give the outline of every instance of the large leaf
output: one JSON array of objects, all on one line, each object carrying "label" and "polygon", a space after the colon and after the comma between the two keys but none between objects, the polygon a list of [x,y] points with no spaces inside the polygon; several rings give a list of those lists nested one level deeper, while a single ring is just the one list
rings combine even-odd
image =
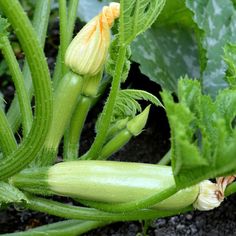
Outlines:
[{"label": "large leaf", "polygon": [[120,28],[119,32],[120,36],[120,43],[122,44],[129,45],[133,40],[136,36],[145,31],[151,26],[162,10],[165,4],[165,0],[128,0],[130,1],[125,0],[121,0],[120,3],[121,3],[120,24]]},{"label": "large leaf", "polygon": [[225,75],[225,69],[226,67],[223,58],[223,48],[226,43],[230,42],[234,42],[236,39],[236,13],[233,4],[231,0],[202,0],[196,1],[190,0],[186,0],[186,4],[189,9],[194,13],[193,18],[199,28],[199,29],[203,31],[201,39],[201,44],[204,50],[206,51],[202,51],[204,55],[201,57],[204,61],[204,66],[202,69],[202,80],[204,91],[214,96],[216,95],[219,89],[225,88],[227,84],[224,79]]},{"label": "large leaf", "polygon": [[0,182],[0,206],[1,204],[12,203],[18,203],[24,201],[28,201],[25,195],[19,190],[13,186],[4,182]]},{"label": "large leaf", "polygon": [[177,92],[177,81],[180,76],[188,75],[193,78],[200,76],[200,72],[197,43],[195,41],[194,34],[192,29],[193,23],[191,13],[191,11],[185,6],[184,1],[174,0],[172,1],[167,1],[166,5],[156,21],[153,25],[150,30],[139,36],[132,44],[132,59],[140,64],[141,72],[147,76],[153,81],[159,84],[166,89]]},{"label": "large leaf", "polygon": [[179,187],[183,188],[209,178],[226,175],[235,172],[236,168],[236,161],[235,157],[236,151],[236,128],[232,125],[236,115],[236,91],[228,89],[223,90],[217,95],[215,102],[209,95],[203,95],[198,81],[184,79],[179,81],[178,86],[178,94],[179,102],[176,103],[169,92],[165,91],[162,95],[171,129],[171,140],[172,162],[172,166],[176,182]]},{"label": "large leaf", "polygon": [[199,77],[200,74],[198,60],[198,53],[197,46],[194,39],[192,31],[176,24],[170,25],[159,27],[155,25],[149,30],[137,38],[132,45],[132,59],[140,64],[141,72],[147,76],[153,81],[159,84],[164,88],[176,92],[178,78],[187,74],[189,77]]}]

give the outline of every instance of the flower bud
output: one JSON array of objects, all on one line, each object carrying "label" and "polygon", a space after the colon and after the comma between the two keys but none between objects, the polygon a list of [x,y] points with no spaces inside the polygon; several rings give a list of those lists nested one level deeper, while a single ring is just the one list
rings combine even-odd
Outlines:
[{"label": "flower bud", "polygon": [[144,111],[138,115],[133,118],[132,120],[128,121],[127,126],[126,126],[129,132],[134,136],[135,136],[139,135],[142,131],[142,130],[146,124],[149,113],[150,108],[150,104],[148,107],[146,107]]},{"label": "flower bud", "polygon": [[199,184],[200,188],[198,197],[196,201],[195,201],[193,205],[194,207],[195,208],[201,211],[207,211],[215,208],[219,206],[223,200],[223,198],[221,197],[219,197],[219,193],[220,189],[218,185],[208,180],[204,180],[206,181],[203,181]]},{"label": "flower bud", "polygon": [[73,71],[81,75],[88,75],[92,76],[97,74],[102,68],[106,60],[110,43],[110,29],[115,19],[119,17],[120,9],[119,3],[110,3],[111,5],[103,7],[102,12],[87,23],[76,36],[72,41],[69,46],[66,52],[65,59],[65,64]]}]

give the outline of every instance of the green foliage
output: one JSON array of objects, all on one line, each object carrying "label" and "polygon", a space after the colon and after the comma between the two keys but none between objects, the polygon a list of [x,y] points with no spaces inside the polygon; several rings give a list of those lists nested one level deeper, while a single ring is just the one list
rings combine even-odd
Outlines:
[{"label": "green foliage", "polygon": [[0,15],[0,38],[4,36],[7,36],[8,34],[8,30],[9,24],[7,20],[8,19],[2,18]]},{"label": "green foliage", "polygon": [[224,54],[224,59],[228,67],[227,69],[226,76],[226,80],[230,86],[232,88],[236,88],[236,44],[232,44],[230,43],[225,45],[224,50],[225,56]]},{"label": "green foliage", "polygon": [[191,12],[186,7],[183,1],[167,1],[166,5],[157,20],[149,30],[135,39],[135,40],[132,44],[132,60],[140,64],[140,69],[142,73],[149,77],[149,79],[161,85],[164,88],[176,92],[178,78],[186,74],[190,77],[197,78],[200,76],[198,50],[192,27],[193,23],[191,19]]},{"label": "green foliage", "polygon": [[129,1],[121,0],[120,27],[119,31],[120,37],[120,43],[122,44],[129,45],[133,40],[136,36],[146,31],[154,22],[162,10],[165,4],[165,0],[131,0]]},{"label": "green foliage", "polygon": [[197,25],[200,37],[199,39],[201,46],[204,50],[200,50],[203,67],[201,72],[202,76],[202,85],[205,92],[211,94],[212,96],[216,96],[218,91],[219,90],[226,87],[227,85],[224,79],[225,75],[225,64],[223,60],[223,55],[224,53],[223,48],[227,43],[236,41],[236,36],[235,32],[236,28],[236,15],[235,10],[233,4],[231,0],[212,0],[208,1],[202,0],[198,1],[186,0],[186,4],[189,9],[193,12],[193,19]]},{"label": "green foliage", "polygon": [[1,204],[14,203],[19,203],[23,201],[28,201],[25,195],[18,189],[9,184],[4,182],[0,182],[0,207],[1,205]]},{"label": "green foliage", "polygon": [[202,180],[231,173],[236,170],[236,161],[234,157],[236,152],[235,142],[236,140],[236,131],[232,124],[236,115],[236,92],[227,88],[219,93],[214,102],[210,96],[203,95],[198,81],[190,80],[185,78],[180,80],[178,84],[178,95],[179,101],[175,103],[169,92],[165,91],[162,94],[163,99],[171,129],[171,135],[172,165],[177,185],[184,187],[194,184]]},{"label": "green foliage", "polygon": [[[119,50],[119,39],[118,35],[115,35],[114,39],[111,44],[109,50],[109,56],[106,63],[105,68],[106,72],[113,77],[114,77],[115,70],[117,58]],[[126,49],[126,54],[124,63],[123,68],[122,74],[120,79],[123,83],[127,79],[130,68],[130,64],[131,64],[129,59],[131,55],[131,51],[130,46],[127,46]]]},{"label": "green foliage", "polygon": [[157,106],[162,106],[161,102],[153,95],[145,91],[141,90],[130,89],[126,89],[124,90],[120,90],[117,97],[116,102],[113,113],[112,123],[116,122],[115,121],[129,117],[134,117],[137,113],[142,111],[141,105],[139,104],[138,100],[144,100],[149,102]]}]

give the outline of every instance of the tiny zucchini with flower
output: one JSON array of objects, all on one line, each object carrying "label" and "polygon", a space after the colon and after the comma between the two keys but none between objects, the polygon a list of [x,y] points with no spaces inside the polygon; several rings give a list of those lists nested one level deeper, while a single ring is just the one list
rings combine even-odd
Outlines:
[{"label": "tiny zucchini with flower", "polygon": [[[93,161],[71,161],[59,163],[51,167],[38,168],[26,170],[12,177],[10,181],[14,186],[26,191],[44,195],[55,195],[67,196],[79,199],[107,203],[122,203],[145,198],[155,193],[160,192],[174,185],[175,183],[171,167],[167,166],[150,164],[122,162],[108,161]],[[164,209],[168,210],[181,209],[194,204],[195,208],[202,210],[208,210],[219,206],[221,201],[218,200],[216,194],[216,185],[209,181],[203,182],[197,185],[182,190],[152,207],[156,209]]]}]

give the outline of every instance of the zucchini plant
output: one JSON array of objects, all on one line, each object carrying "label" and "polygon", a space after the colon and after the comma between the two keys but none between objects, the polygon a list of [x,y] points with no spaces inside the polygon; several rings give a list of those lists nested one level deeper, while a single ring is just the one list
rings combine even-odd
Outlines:
[{"label": "zucchini plant", "polygon": [[[24,208],[46,213],[68,219],[22,232],[13,233],[8,235],[80,235],[92,229],[118,221],[147,220],[170,216],[193,210],[207,211],[219,207],[225,196],[232,194],[236,191],[234,180],[236,169],[236,131],[235,127],[236,103],[235,80],[236,76],[235,11],[233,3],[229,0],[225,10],[220,7],[221,0],[194,2],[190,1],[138,0],[112,2],[101,8],[99,13],[93,16],[73,38],[73,34],[78,8],[78,0],[58,0],[59,12],[60,44],[54,68],[50,74],[43,49],[53,1],[38,0],[35,4],[33,20],[29,19],[22,6],[22,0],[0,0],[0,48],[15,87],[15,97],[5,110],[1,102],[0,111],[0,206],[15,204]],[[108,160],[111,156],[144,130],[149,114],[151,104],[162,108],[166,113],[170,127],[171,148],[158,164],[150,164],[112,161]],[[142,72],[162,86],[161,101],[157,98],[157,94],[131,88],[124,88],[130,69],[132,60],[140,63]],[[107,96],[101,113],[94,124],[96,133],[91,147],[84,153],[79,153],[81,135],[89,112],[102,95]],[[11,39],[13,35],[17,37],[25,56],[23,63],[18,61],[11,45]],[[224,20],[208,25],[201,13],[205,13],[207,19],[211,19],[213,10]],[[54,195],[70,197],[75,204],[71,205],[53,200]],[[183,15],[173,14],[175,8],[180,9]],[[140,100],[145,100],[148,106],[144,107]],[[176,26],[177,22],[183,26],[183,30]],[[110,88],[108,95],[104,90]],[[220,32],[221,26],[226,32]],[[210,11],[205,12],[205,6]],[[157,31],[158,37],[153,37]]]}]

